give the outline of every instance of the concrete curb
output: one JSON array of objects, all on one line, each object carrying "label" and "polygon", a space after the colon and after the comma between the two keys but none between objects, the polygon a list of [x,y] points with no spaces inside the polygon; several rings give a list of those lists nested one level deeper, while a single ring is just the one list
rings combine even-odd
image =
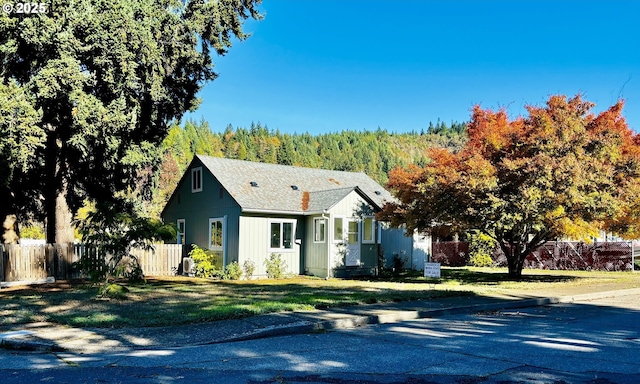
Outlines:
[{"label": "concrete curb", "polygon": [[37,338],[33,332],[27,331],[17,331],[13,332],[9,332],[0,334],[0,348],[7,349],[27,351],[58,352],[64,351],[65,349],[59,346],[54,342]]},{"label": "concrete curb", "polygon": [[[419,310],[396,310],[384,309],[382,314],[358,314],[350,313],[348,308],[341,308],[339,312],[340,317],[328,320],[324,319],[312,320],[300,320],[259,328],[243,333],[221,338],[211,341],[189,344],[190,345],[206,345],[250,340],[296,334],[319,332],[337,329],[351,329],[367,325],[389,323],[426,318],[431,318],[454,315],[533,307],[554,304],[579,302],[613,297],[633,295],[640,295],[640,288],[561,296],[504,300],[490,303],[462,305],[457,305],[443,308]],[[36,333],[24,330],[0,333],[0,348],[28,351],[55,352],[68,351],[54,341],[46,340],[37,337]]]},{"label": "concrete curb", "polygon": [[524,308],[554,304],[593,300],[611,297],[633,295],[640,295],[640,288],[554,297],[523,299],[493,303],[467,305],[436,309],[416,311],[400,311],[379,315],[350,315],[345,312],[345,317],[331,320],[324,320],[315,322],[305,321],[264,328],[248,333],[202,344],[213,344],[264,338],[294,334],[309,333],[337,329],[351,329],[366,325],[390,323],[425,318],[429,318],[499,310]]}]

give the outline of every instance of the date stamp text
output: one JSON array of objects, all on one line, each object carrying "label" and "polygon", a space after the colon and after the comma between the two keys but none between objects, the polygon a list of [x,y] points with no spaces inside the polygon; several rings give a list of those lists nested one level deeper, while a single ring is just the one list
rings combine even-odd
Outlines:
[{"label": "date stamp text", "polygon": [[27,2],[5,2],[2,6],[2,10],[5,14],[9,15],[13,14],[18,15],[28,15],[46,13],[49,11],[49,3]]}]

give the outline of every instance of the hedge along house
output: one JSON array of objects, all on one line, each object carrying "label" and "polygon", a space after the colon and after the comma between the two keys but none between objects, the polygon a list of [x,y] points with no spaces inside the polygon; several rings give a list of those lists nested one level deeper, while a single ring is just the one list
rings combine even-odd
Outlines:
[{"label": "hedge along house", "polygon": [[324,170],[227,159],[196,155],[186,171],[162,213],[163,221],[176,223],[178,230],[178,243],[195,244],[216,253],[221,261],[221,267],[235,261],[242,265],[247,259],[255,263],[255,277],[266,276],[265,260],[273,254],[279,254],[286,261],[288,273],[326,277],[376,273],[381,238],[397,244],[403,243],[403,232],[395,230],[382,236],[383,227],[373,217],[386,202],[393,199],[390,193],[364,173]]}]

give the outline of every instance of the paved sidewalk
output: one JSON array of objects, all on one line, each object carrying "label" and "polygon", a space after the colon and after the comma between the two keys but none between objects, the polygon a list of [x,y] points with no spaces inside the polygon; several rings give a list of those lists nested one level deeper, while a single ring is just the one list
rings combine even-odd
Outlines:
[{"label": "paved sidewalk", "polygon": [[100,353],[212,344],[298,333],[321,332],[326,330],[357,327],[368,324],[386,323],[421,318],[506,309],[513,309],[558,303],[583,302],[594,299],[607,297],[633,295],[640,297],[640,288],[606,291],[602,291],[602,287],[595,286],[575,292],[528,292],[506,295],[453,297],[383,304],[376,304],[321,310],[267,314],[244,319],[162,327],[136,328],[75,328],[49,323],[35,323],[0,329],[0,347],[12,349],[47,351],[69,351],[77,353]]}]

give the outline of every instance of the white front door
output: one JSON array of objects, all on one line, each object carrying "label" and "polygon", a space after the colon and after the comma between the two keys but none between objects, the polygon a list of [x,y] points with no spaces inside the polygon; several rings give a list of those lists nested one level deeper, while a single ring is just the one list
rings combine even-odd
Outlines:
[{"label": "white front door", "polygon": [[347,234],[346,238],[347,242],[346,253],[346,261],[345,259],[346,266],[360,266],[360,241],[359,230],[360,224],[358,219],[347,219]]}]

